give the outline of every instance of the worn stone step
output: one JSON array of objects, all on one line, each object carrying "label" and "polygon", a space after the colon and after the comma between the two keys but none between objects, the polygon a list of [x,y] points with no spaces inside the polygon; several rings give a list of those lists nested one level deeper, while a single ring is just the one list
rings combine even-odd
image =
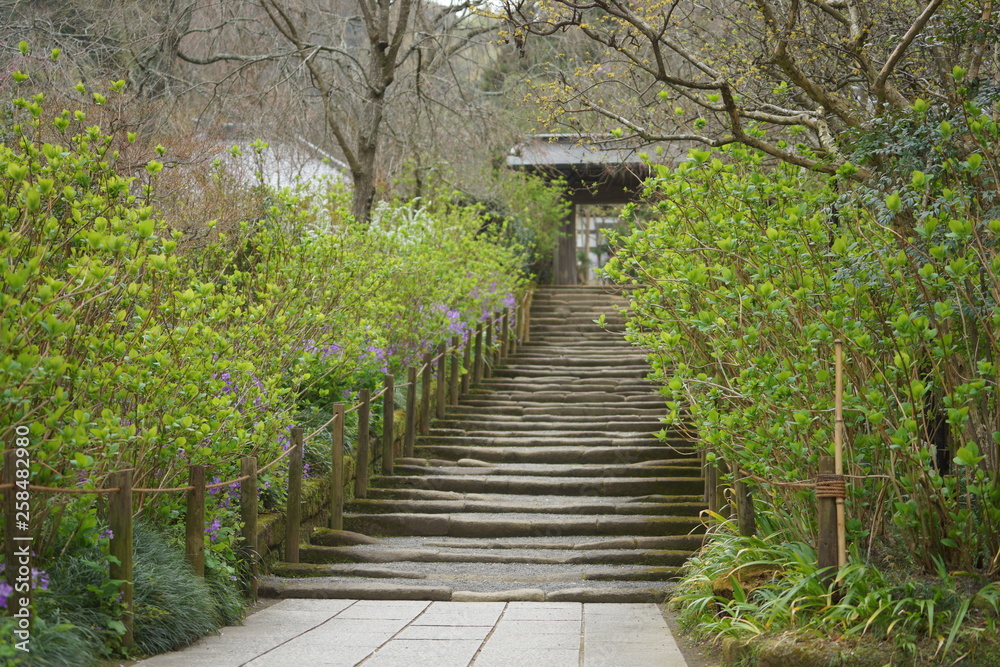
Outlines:
[{"label": "worn stone step", "polygon": [[588,496],[661,495],[682,494],[697,495],[703,493],[703,479],[691,477],[681,478],[627,478],[605,479],[544,478],[485,476],[456,476],[426,475],[421,477],[407,476],[377,477],[371,481],[372,486],[394,488],[411,488],[447,491],[483,493],[511,493],[523,495],[573,495]]},{"label": "worn stone step", "polygon": [[455,539],[423,539],[421,543],[423,547],[456,550],[473,549],[508,550],[521,551],[525,550],[542,551],[548,550],[565,551],[599,551],[603,550],[648,552],[655,551],[683,551],[694,552],[704,545],[705,535],[693,535],[649,536],[622,536],[611,538],[595,538],[584,536],[551,538],[547,537],[533,538]]},{"label": "worn stone step", "polygon": [[286,579],[275,577],[262,578],[258,594],[266,598],[354,599],[361,600],[406,600],[467,602],[508,601],[598,603],[628,603],[659,604],[666,602],[670,595],[669,585],[654,587],[623,587],[621,582],[607,582],[607,586],[600,586],[604,582],[592,581],[579,586],[552,584],[540,587],[507,588],[520,582],[515,581],[503,582],[505,586],[497,587],[494,582],[479,582],[479,586],[459,589],[427,579],[423,585],[361,578],[343,579]]},{"label": "worn stone step", "polygon": [[[402,562],[386,566],[339,563],[277,563],[272,570],[276,576],[294,578],[321,577],[355,577],[381,579],[430,580],[453,583],[503,580],[493,571],[483,569],[480,563],[422,563]],[[531,567],[522,567],[516,576],[520,583],[538,583],[598,581],[669,581],[677,578],[682,563],[686,556],[682,554],[673,560],[679,565],[657,567],[621,565],[586,564],[582,565],[535,564]]]},{"label": "worn stone step", "polygon": [[[312,565],[314,574],[309,574],[306,567],[302,571],[305,576],[323,576],[320,566],[336,564],[344,565],[361,563],[372,564],[430,563],[454,565],[458,564],[523,565],[568,566],[606,565],[623,566],[637,565],[648,566],[680,566],[693,553],[688,550],[528,550],[395,548],[389,547],[373,548],[309,546],[305,545],[300,548],[300,563]],[[504,571],[509,575],[512,568],[495,568],[496,572]],[[297,576],[292,574],[284,574],[280,576]]]},{"label": "worn stone step", "polygon": [[469,446],[500,447],[611,447],[619,446],[626,447],[642,446],[649,447],[691,446],[688,442],[682,440],[674,441],[661,441],[652,433],[615,433],[608,437],[549,436],[543,433],[537,434],[533,432],[498,432],[493,435],[477,436],[464,435],[458,436],[420,436],[419,441],[420,445],[446,445]]},{"label": "worn stone step", "polygon": [[581,515],[592,514],[612,514],[628,516],[697,516],[704,508],[703,502],[675,503],[628,503],[609,504],[596,502],[578,502],[559,504],[543,503],[449,500],[389,500],[366,499],[350,501],[345,508],[349,513],[366,514],[409,513],[424,514],[469,512],[476,513],[520,513]]},{"label": "worn stone step", "polygon": [[688,465],[700,465],[692,449],[676,450],[666,445],[646,446],[601,446],[583,447],[578,445],[560,446],[548,446],[514,449],[506,447],[472,446],[432,444],[434,436],[430,436],[425,440],[421,440],[414,450],[415,455],[420,457],[456,461],[463,459],[472,459],[490,462],[559,463],[570,464],[591,463],[633,463],[650,460],[670,460],[678,462],[689,462]]},{"label": "worn stone step", "polygon": [[[372,488],[368,490],[367,498],[372,499],[451,500],[459,500],[493,502],[549,502],[555,505],[582,501],[579,495],[556,495],[494,493],[446,491],[435,489],[407,488]],[[703,494],[678,494],[674,495],[653,494],[641,496],[601,496],[602,500],[610,504],[627,503],[667,503],[671,502],[684,503],[703,503]]]},{"label": "worn stone step", "polygon": [[607,391],[612,393],[621,391],[642,392],[655,395],[655,387],[652,382],[642,377],[618,377],[607,375],[584,377],[581,373],[571,374],[560,374],[552,370],[538,372],[531,376],[523,375],[505,375],[498,371],[490,378],[483,381],[477,388],[482,390],[501,391],[519,390],[524,391]]},{"label": "worn stone step", "polygon": [[394,535],[467,537],[475,538],[574,535],[592,535],[611,536],[624,534],[635,535],[655,535],[686,534],[702,530],[704,525],[695,517],[644,517],[605,515],[566,518],[559,515],[507,515],[502,518],[468,513],[464,514],[351,514],[344,517],[344,529],[373,536]]},{"label": "worn stone step", "polygon": [[467,399],[463,404],[450,409],[449,413],[454,416],[477,415],[538,416],[543,418],[579,416],[583,417],[606,416],[622,417],[635,416],[658,418],[662,417],[666,411],[663,403],[638,404],[634,402],[610,404],[599,403],[569,404],[542,403],[538,404],[515,403],[510,401],[490,401],[475,399]]},{"label": "worn stone step", "polygon": [[496,419],[464,420],[446,418],[434,420],[429,435],[455,435],[461,433],[471,433],[502,430],[510,432],[521,431],[554,431],[565,434],[601,433],[603,434],[628,432],[633,433],[647,433],[658,432],[664,429],[664,424],[657,419],[651,419],[613,422],[609,421],[600,422],[593,420],[582,421],[574,420],[564,420],[560,421],[550,420],[541,421],[536,419],[529,421],[522,418],[512,419]]},{"label": "worn stone step", "polygon": [[598,478],[609,479],[626,477],[631,478],[660,478],[701,477],[701,466],[664,466],[660,465],[650,466],[631,464],[625,465],[605,464],[568,466],[561,464],[512,463],[499,464],[475,463],[470,460],[470,466],[441,461],[441,465],[415,465],[408,463],[401,463],[395,466],[395,475],[431,475],[466,476],[473,474],[477,476],[487,475],[499,477],[508,476],[516,476],[546,478]]},{"label": "worn stone step", "polygon": [[463,395],[461,399],[464,404],[471,406],[485,407],[511,405],[520,405],[524,410],[539,404],[582,404],[599,406],[606,410],[613,408],[608,404],[628,404],[622,407],[639,407],[652,410],[659,410],[661,414],[666,412],[664,402],[647,393],[631,395],[627,394],[614,394],[606,392],[578,392],[556,391],[524,392],[491,392],[486,395],[478,394]]}]

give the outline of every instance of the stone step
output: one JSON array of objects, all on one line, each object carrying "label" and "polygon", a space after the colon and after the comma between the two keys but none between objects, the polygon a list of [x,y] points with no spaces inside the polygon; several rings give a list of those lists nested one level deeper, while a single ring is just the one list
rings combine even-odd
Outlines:
[{"label": "stone step", "polygon": [[420,436],[417,441],[419,445],[442,445],[521,448],[538,447],[575,447],[579,448],[596,447],[658,447],[667,448],[674,447],[685,448],[690,447],[690,443],[680,439],[659,440],[654,433],[615,433],[605,437],[575,437],[572,433],[566,436],[549,436],[544,433],[524,432],[508,432],[498,431],[491,435],[479,436],[464,435],[456,436]]},{"label": "stone step", "polygon": [[625,502],[614,504],[599,502],[576,502],[561,504],[553,504],[549,502],[513,502],[449,500],[391,500],[366,499],[349,501],[346,507],[347,512],[363,514],[410,513],[427,514],[473,512],[482,513],[565,514],[569,515],[610,514],[633,516],[647,515],[658,516],[697,516],[704,508],[703,502],[675,503],[643,503]]},{"label": "stone step", "polygon": [[703,479],[696,477],[662,478],[632,478],[600,479],[547,477],[541,478],[506,476],[465,476],[425,475],[421,476],[404,476],[376,477],[370,482],[373,487],[421,489],[467,493],[509,493],[523,495],[631,496],[688,494],[699,495],[704,493]]},{"label": "stone step", "polygon": [[485,582],[470,589],[457,589],[443,583],[406,584],[361,578],[344,579],[294,580],[270,577],[261,579],[258,593],[263,597],[284,599],[289,598],[377,600],[406,600],[472,602],[501,601],[558,602],[635,604],[662,604],[670,597],[670,591],[661,587],[623,587],[623,583],[609,582],[606,587],[595,581],[573,587],[549,584],[555,588],[525,586],[521,588],[508,588],[519,583],[515,581],[503,582],[499,587],[493,582]]},{"label": "stone step", "polygon": [[301,563],[275,566],[280,577],[261,582],[262,595],[340,597],[359,599],[510,600],[613,602],[663,602],[683,562],[703,544],[704,483],[699,459],[683,429],[661,423],[667,407],[650,375],[646,355],[623,338],[628,301],[604,286],[539,288],[532,303],[530,340],[519,345],[516,354],[490,367],[490,376],[447,409],[446,418],[434,421],[429,435],[418,437],[412,456],[396,458],[395,475],[372,477],[366,497],[347,503],[343,531],[318,530],[300,550]]},{"label": "stone step", "polygon": [[441,461],[437,466],[426,460],[420,464],[411,459],[398,461],[394,469],[396,475],[445,475],[450,476],[487,475],[499,477],[514,476],[549,478],[557,477],[564,478],[658,478],[701,477],[701,467],[694,465],[675,465],[671,466],[634,464],[620,465],[609,464],[603,465],[585,465],[569,466],[562,464],[512,463],[494,464],[468,459],[457,462]]},{"label": "stone step", "polygon": [[[543,495],[525,495],[502,493],[460,492],[412,488],[370,488],[367,494],[367,499],[396,500],[452,500],[501,503],[506,502],[534,503],[545,502],[551,503],[555,506],[584,502],[579,496]],[[626,503],[703,503],[703,495],[665,495],[654,494],[643,496],[605,496],[600,499],[611,505]]]},{"label": "stone step", "polygon": [[587,404],[601,407],[606,410],[613,409],[609,404],[627,403],[629,407],[640,407],[653,410],[660,410],[661,414],[667,411],[662,400],[651,398],[649,393],[627,394],[616,394],[605,392],[577,392],[555,391],[523,392],[491,392],[487,394],[467,394],[460,399],[466,406],[488,407],[496,405],[516,404],[526,408],[535,407],[539,404],[559,403],[564,404]]},{"label": "stone step", "polygon": [[654,433],[663,430],[665,425],[657,419],[622,421],[608,421],[600,422],[593,420],[584,421],[572,420],[527,420],[523,418],[511,419],[497,419],[463,420],[446,418],[433,421],[429,435],[455,435],[462,431],[467,434],[483,431],[515,431],[546,432],[553,431],[569,437],[578,434],[606,434],[609,438],[612,434],[627,433]]},{"label": "stone step", "polygon": [[596,391],[645,393],[655,395],[655,385],[644,377],[623,375],[619,377],[610,375],[588,377],[578,372],[571,373],[559,372],[551,369],[535,371],[530,374],[518,373],[501,374],[496,371],[491,378],[485,379],[476,389],[495,391],[529,390],[534,391]]},{"label": "stone step", "polygon": [[[316,577],[357,577],[375,579],[431,580],[442,582],[455,582],[495,581],[499,578],[489,570],[484,571],[481,563],[420,563],[403,562],[384,565],[362,565],[339,563],[279,563],[272,570],[276,576],[295,578]],[[650,567],[646,565],[633,566],[617,564],[603,566],[599,564],[569,565],[542,563],[532,563],[533,567],[520,567],[519,582],[541,583],[595,581],[669,581],[677,578],[687,554],[683,553],[672,559],[675,563],[671,566]]]},{"label": "stone step", "polygon": [[465,459],[499,463],[523,462],[530,463],[596,464],[601,463],[623,464],[654,460],[698,466],[699,460],[690,449],[676,451],[667,446],[604,446],[582,447],[578,445],[524,448],[517,450],[505,447],[471,446],[431,444],[433,435],[424,440],[420,440],[413,452],[421,458],[439,459],[454,461]]},{"label": "stone step", "polygon": [[485,538],[490,537],[509,537],[583,535],[613,536],[622,535],[643,535],[652,536],[695,533],[703,530],[703,525],[697,517],[685,516],[676,517],[646,516],[591,515],[568,518],[562,515],[506,514],[499,517],[489,514],[464,513],[456,514],[349,514],[344,517],[344,529],[374,536],[388,535]]},{"label": "stone step", "polygon": [[587,368],[603,368],[610,365],[648,368],[648,362],[644,356],[634,355],[609,355],[602,349],[601,353],[589,355],[576,354],[572,355],[568,354],[555,355],[547,354],[539,354],[535,355],[526,353],[519,354],[516,361],[508,360],[505,364],[494,369],[494,373],[512,371],[518,369],[537,369],[582,367]]},{"label": "stone step", "polygon": [[396,548],[390,547],[333,547],[303,545],[300,549],[300,559],[301,563],[317,565],[361,563],[392,564],[402,563],[475,564],[515,565],[523,564],[544,565],[627,565],[672,566],[680,565],[693,553],[689,550],[624,549],[584,550],[508,550],[467,548],[463,549]]}]

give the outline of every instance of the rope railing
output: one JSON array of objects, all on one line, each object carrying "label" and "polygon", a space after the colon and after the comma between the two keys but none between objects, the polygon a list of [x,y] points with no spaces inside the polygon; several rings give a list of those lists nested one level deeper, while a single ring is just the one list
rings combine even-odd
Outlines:
[{"label": "rope railing", "polygon": [[[53,494],[60,493],[84,495],[90,494],[103,495],[119,492],[121,488],[82,489],[29,485],[28,490]],[[196,487],[188,485],[175,487],[157,488],[148,488],[132,487],[131,492],[138,494],[157,494],[192,491]],[[462,349],[462,344],[447,347],[441,352],[419,367],[416,372],[418,376],[431,365],[435,365],[451,353]],[[244,475],[233,479],[208,485],[205,489],[214,489],[226,487],[247,480],[250,476]],[[287,457],[296,446],[291,446],[274,460],[258,469],[258,474],[265,472]],[[311,433],[303,438],[304,441],[309,441],[321,432],[334,424],[338,417],[335,413],[331,418]],[[481,324],[498,324],[502,321],[504,314],[485,319]],[[369,404],[385,394],[387,387],[383,387],[380,391],[370,397]],[[357,411],[363,406],[361,402],[343,410],[345,414]],[[527,290],[521,297],[519,306],[523,308],[531,294]],[[14,488],[14,483],[0,483],[0,490]],[[394,384],[395,388],[409,387],[409,382]],[[4,454],[12,450],[3,450]]]},{"label": "rope railing", "polygon": [[[132,486],[132,469],[119,470],[108,475],[109,487],[90,489],[56,487],[9,481],[0,482],[0,492],[12,507],[15,491],[29,490],[46,494],[108,495],[108,518],[111,534],[109,541],[111,579],[121,580],[122,621],[127,629],[121,643],[127,647],[133,644],[132,590],[131,579],[133,495],[187,493],[185,548],[187,559],[196,573],[204,577],[205,557],[205,492],[241,484],[239,495],[242,537],[247,553],[257,554],[257,478],[288,458],[288,494],[286,506],[285,561],[298,562],[298,543],[301,518],[301,490],[304,444],[325,430],[331,430],[333,467],[330,476],[330,528],[342,528],[344,493],[343,455],[345,414],[359,412],[355,492],[364,498],[369,467],[381,454],[383,474],[393,475],[394,424],[395,388],[408,388],[407,419],[411,426],[418,409],[415,399],[417,384],[424,385],[419,410],[422,414],[421,429],[425,434],[430,422],[431,370],[437,365],[437,415],[442,416],[449,395],[452,404],[457,404],[460,386],[467,391],[470,373],[479,381],[485,359],[491,364],[527,337],[527,312],[521,312],[530,301],[530,292],[525,292],[516,306],[492,315],[465,336],[453,336],[453,345],[437,344],[438,353],[427,352],[421,367],[410,369],[412,381],[396,384],[392,375],[386,374],[385,386],[372,396],[368,389],[361,390],[363,400],[347,408],[341,403],[334,404],[334,415],[304,438],[299,427],[291,429],[291,444],[272,461],[258,468],[255,456],[243,456],[240,476],[228,480],[206,484],[207,466],[189,464],[189,484],[175,487],[145,488]],[[368,423],[373,405],[380,398],[384,408],[382,444],[369,459]],[[16,449],[2,451],[5,476],[13,476]],[[256,597],[257,555],[250,557],[249,595]],[[444,391],[445,369],[451,354],[451,392]],[[403,450],[412,453],[413,429],[408,427],[409,448]],[[457,380],[460,368],[466,369],[462,381]],[[18,525],[17,531],[27,531],[27,526]],[[509,327],[512,317],[516,327]]]}]

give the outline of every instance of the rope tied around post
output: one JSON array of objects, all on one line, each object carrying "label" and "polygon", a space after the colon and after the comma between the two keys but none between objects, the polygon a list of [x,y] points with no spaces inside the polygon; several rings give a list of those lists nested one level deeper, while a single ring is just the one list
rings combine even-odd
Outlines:
[{"label": "rope tied around post", "polygon": [[847,487],[845,475],[831,474],[818,474],[815,479],[815,492],[817,498],[826,498],[843,499],[847,497]]}]

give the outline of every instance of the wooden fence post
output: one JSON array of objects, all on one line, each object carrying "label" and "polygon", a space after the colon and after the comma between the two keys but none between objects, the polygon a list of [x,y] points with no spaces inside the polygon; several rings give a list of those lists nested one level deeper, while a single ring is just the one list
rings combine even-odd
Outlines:
[{"label": "wooden fence post", "polygon": [[191,464],[189,468],[189,480],[188,484],[194,488],[187,491],[186,518],[186,556],[194,571],[200,577],[204,577],[205,557],[205,526],[206,466]]},{"label": "wooden fence post", "polygon": [[725,477],[729,473],[728,465],[724,459],[720,457],[716,459],[716,489],[715,494],[718,504],[718,512],[721,514],[725,512],[728,506],[728,516],[731,518],[734,514],[734,508],[729,506],[729,499],[726,492],[727,488]]},{"label": "wooden fence post", "polygon": [[394,475],[394,436],[393,431],[394,405],[394,377],[388,372],[385,376],[385,393],[383,397],[383,422],[382,445],[382,471],[384,475]]},{"label": "wooden fence post", "polygon": [[248,565],[248,595],[251,600],[256,600],[257,592],[258,560],[259,556],[257,538],[258,500],[257,459],[253,456],[248,456],[241,459],[240,477],[248,477],[240,483],[240,512],[242,524],[242,539]]},{"label": "wooden fence post", "polygon": [[288,488],[286,510],[285,561],[289,563],[299,563],[299,550],[301,515],[301,494],[303,463],[302,444],[303,440],[302,429],[294,426],[291,430],[291,445],[293,449],[289,456],[288,477]]},{"label": "wooden fence post", "polygon": [[501,322],[500,349],[500,358],[505,360],[508,355],[510,343],[510,330],[509,325],[510,309],[508,308],[503,311]]},{"label": "wooden fence post", "polygon": [[532,299],[530,295],[522,308],[522,331],[521,340],[522,344],[530,342],[530,311]]},{"label": "wooden fence post", "polygon": [[356,456],[355,498],[367,498],[369,455],[370,394],[370,390],[366,388],[359,392],[360,403],[358,413],[358,436]]},{"label": "wooden fence post", "polygon": [[472,380],[473,384],[478,386],[481,382],[483,378],[484,365],[483,360],[483,327],[481,323],[476,327],[475,346],[474,372]]},{"label": "wooden fence post", "polygon": [[495,313],[491,313],[490,318],[487,323],[485,334],[484,355],[484,377],[488,378],[492,376],[492,368],[494,361],[493,341],[494,317]]},{"label": "wooden fence post", "polygon": [[[15,512],[18,487],[12,486],[3,490],[4,508],[4,533],[6,537],[4,547],[5,561],[5,580],[12,590],[16,590],[17,584],[17,569],[14,565],[17,561],[17,541],[13,538],[27,536],[28,529],[19,530]],[[3,483],[14,485],[16,480],[17,454],[14,449],[3,452]],[[15,607],[12,596],[8,605],[8,613],[12,613]]]},{"label": "wooden fence post", "polygon": [[446,384],[445,380],[446,374],[446,351],[447,347],[445,343],[438,344],[438,359],[436,381],[436,395],[435,416],[439,419],[443,419],[445,415],[446,399]]},{"label": "wooden fence post", "polygon": [[413,367],[408,368],[406,402],[404,417],[405,427],[403,445],[403,454],[407,457],[412,457],[415,439],[417,408],[416,402],[417,390],[417,369]]},{"label": "wooden fence post", "polygon": [[[832,581],[837,575],[839,560],[839,545],[837,519],[837,499],[833,497],[824,497],[819,494],[817,498],[818,512],[818,542],[817,546],[818,566],[824,577],[828,582]],[[828,455],[821,455],[819,461],[819,475],[833,475],[835,471],[835,458]]]},{"label": "wooden fence post", "polygon": [[133,576],[132,470],[123,470],[109,475],[108,481],[112,487],[120,490],[109,495],[109,525],[112,535],[109,546],[109,553],[118,561],[110,563],[109,572],[110,579],[122,581],[120,587],[121,605],[124,611],[122,621],[126,630],[121,639],[123,648],[134,646],[134,627],[133,604],[134,597]]},{"label": "wooden fence post", "polygon": [[456,336],[452,338],[452,347],[449,388],[450,386],[450,401],[451,405],[457,405],[458,401],[460,385],[460,338]]},{"label": "wooden fence post", "polygon": [[471,353],[473,342],[472,336],[470,331],[470,335],[465,344],[463,354],[463,367],[465,371],[461,379],[461,393],[467,394],[470,390],[473,371],[471,358]]},{"label": "wooden fence post", "polygon": [[419,430],[421,435],[429,435],[430,411],[430,397],[432,373],[432,354],[428,352],[424,354],[423,359],[422,384],[422,388],[420,408],[420,423]]},{"label": "wooden fence post", "polygon": [[755,514],[751,495],[748,484],[740,476],[741,471],[737,468],[734,472],[734,489],[737,517],[738,529],[742,537],[750,537],[756,534]]},{"label": "wooden fence post", "polygon": [[720,501],[717,495],[718,477],[718,471],[715,462],[710,462],[706,460],[703,465],[705,490],[705,502],[710,512],[718,513],[721,506]]},{"label": "wooden fence post", "polygon": [[345,407],[341,402],[333,406],[334,412],[334,420],[332,426],[332,468],[331,473],[330,528],[336,530],[343,530],[344,490],[344,445]]}]

